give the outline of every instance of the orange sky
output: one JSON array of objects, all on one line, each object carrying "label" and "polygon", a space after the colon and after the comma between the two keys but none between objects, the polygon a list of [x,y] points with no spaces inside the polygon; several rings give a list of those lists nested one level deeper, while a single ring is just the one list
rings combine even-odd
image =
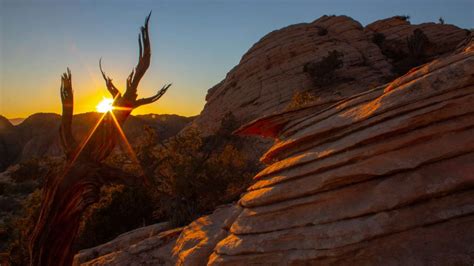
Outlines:
[{"label": "orange sky", "polygon": [[[42,84],[41,88],[34,88],[34,82],[30,80],[19,84],[10,84],[8,90],[2,90],[0,96],[0,114],[9,118],[26,117],[34,113],[41,112],[46,112],[61,113],[61,101],[59,96],[60,78],[61,71],[56,76],[50,80],[45,80]],[[76,71],[72,70],[74,95],[74,113],[80,113],[96,111],[96,106],[104,97],[111,98],[107,90],[98,70],[94,73],[88,73],[88,71]],[[204,97],[198,96],[191,101],[188,97],[180,97],[180,93],[187,90],[183,84],[175,83],[160,100],[152,104],[142,106],[134,110],[133,114],[162,113],[175,113],[186,116],[198,115],[204,104]],[[147,79],[147,75],[153,75],[147,73],[143,79],[138,91],[139,98],[152,96],[159,90],[164,82],[154,85]],[[126,77],[128,73],[111,74],[112,77],[118,76],[113,81],[119,89],[124,92],[124,85],[125,81],[120,82],[121,77]],[[28,87],[30,91],[25,91],[24,85]],[[17,78],[21,80],[22,76]]]}]

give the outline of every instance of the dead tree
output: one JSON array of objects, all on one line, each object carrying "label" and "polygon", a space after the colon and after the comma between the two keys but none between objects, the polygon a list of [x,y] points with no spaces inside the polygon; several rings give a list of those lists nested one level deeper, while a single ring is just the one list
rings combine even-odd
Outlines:
[{"label": "dead tree", "polygon": [[144,178],[130,175],[118,169],[112,168],[101,162],[110,154],[117,142],[121,127],[134,108],[157,101],[167,90],[171,84],[166,85],[155,95],[151,97],[137,100],[137,88],[141,79],[149,67],[151,54],[148,24],[151,13],[147,17],[139,35],[139,58],[138,63],[127,78],[126,90],[123,96],[103,71],[99,60],[100,68],[108,90],[114,99],[113,110],[104,114],[86,137],[80,142],[76,141],[72,133],[73,103],[72,76],[69,69],[61,77],[62,120],[60,128],[60,139],[66,155],[67,161],[64,171],[60,175],[49,178],[44,185],[42,203],[39,217],[30,239],[29,248],[31,265],[71,265],[75,251],[72,247],[77,235],[81,216],[87,207],[99,200],[100,188],[106,183],[118,182],[130,185],[143,182]]}]

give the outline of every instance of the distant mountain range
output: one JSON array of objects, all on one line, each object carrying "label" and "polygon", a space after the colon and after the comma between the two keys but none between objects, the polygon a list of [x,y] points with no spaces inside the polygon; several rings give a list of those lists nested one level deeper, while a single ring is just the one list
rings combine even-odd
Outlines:
[{"label": "distant mountain range", "polygon": [[[63,152],[59,140],[58,135],[61,116],[53,113],[38,113],[32,115],[25,119],[8,119],[0,115],[0,172],[5,170],[9,166],[15,163],[35,158],[40,158],[46,156],[60,156]],[[195,117],[185,117],[177,115],[167,115],[149,114],[145,115],[130,116],[124,125],[124,131],[128,139],[133,145],[143,133],[144,126],[149,126],[155,130],[161,139],[166,139],[176,134],[184,127],[192,121]],[[73,122],[73,131],[78,140],[86,134],[97,120],[100,114],[93,112],[75,115]]]}]

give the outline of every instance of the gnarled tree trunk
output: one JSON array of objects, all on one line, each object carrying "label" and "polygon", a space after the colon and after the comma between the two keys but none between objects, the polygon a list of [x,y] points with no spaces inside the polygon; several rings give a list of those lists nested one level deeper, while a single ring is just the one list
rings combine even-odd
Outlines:
[{"label": "gnarled tree trunk", "polygon": [[118,169],[111,168],[101,162],[112,152],[121,132],[121,127],[134,108],[157,101],[171,85],[166,85],[155,95],[151,97],[137,100],[137,88],[140,80],[149,67],[151,54],[148,26],[150,15],[148,15],[139,35],[139,63],[127,78],[127,89],[123,96],[113,84],[111,79],[105,75],[99,62],[100,68],[108,89],[114,98],[113,111],[104,113],[88,135],[80,144],[74,139],[71,128],[73,115],[73,97],[71,75],[69,69],[62,75],[61,94],[63,109],[60,131],[61,142],[66,153],[67,161],[65,168],[62,173],[47,180],[43,189],[43,196],[40,215],[31,236],[29,246],[31,265],[71,265],[75,251],[72,247],[77,235],[81,216],[87,207],[99,199],[100,188],[105,184],[115,182],[130,184],[141,182],[145,179],[132,176]]}]

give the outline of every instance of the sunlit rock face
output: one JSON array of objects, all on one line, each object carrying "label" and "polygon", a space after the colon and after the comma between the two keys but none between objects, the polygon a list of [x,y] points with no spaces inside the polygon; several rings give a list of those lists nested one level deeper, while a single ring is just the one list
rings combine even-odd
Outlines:
[{"label": "sunlit rock face", "polygon": [[142,228],[126,233],[107,243],[96,247],[81,251],[75,256],[73,265],[161,265],[206,265],[209,258],[218,242],[229,235],[229,229],[232,223],[242,210],[240,206],[232,204],[217,208],[212,214],[201,217],[184,228],[178,228],[164,231],[169,228],[167,223],[162,223]]},{"label": "sunlit rock face", "polygon": [[271,164],[255,177],[255,183],[238,202],[244,209],[231,226],[229,236],[219,242],[210,258],[210,265],[250,263],[298,264],[311,262],[324,265],[328,264],[459,265],[471,265],[474,259],[474,194],[474,46],[471,42],[462,52],[427,64],[390,83],[342,101],[322,111],[317,111],[317,106],[264,118],[242,129],[241,133],[260,133],[264,124],[263,134],[279,138],[277,142],[261,159]]},{"label": "sunlit rock face", "polygon": [[[194,122],[205,133],[212,133],[219,127],[222,117],[230,110],[243,123],[277,112],[284,111],[295,92],[310,90],[317,92],[320,102],[333,103],[338,100],[376,87],[392,80],[394,75],[393,68],[393,60],[385,55],[381,48],[374,43],[373,34],[378,33],[385,35],[384,47],[392,54],[400,51],[408,54],[407,39],[415,29],[422,29],[431,44],[427,48],[427,56],[432,60],[448,52],[452,52],[461,41],[466,38],[467,31],[454,26],[431,23],[412,25],[407,21],[397,17],[377,21],[364,27],[358,22],[346,16],[324,16],[312,22],[293,25],[269,33],[251,47],[243,56],[238,65],[233,68],[220,83],[209,89],[204,109]],[[309,62],[320,60],[335,49],[343,54],[343,66],[335,72],[339,81],[323,89],[313,85],[310,78],[304,71],[304,65]]]}]

